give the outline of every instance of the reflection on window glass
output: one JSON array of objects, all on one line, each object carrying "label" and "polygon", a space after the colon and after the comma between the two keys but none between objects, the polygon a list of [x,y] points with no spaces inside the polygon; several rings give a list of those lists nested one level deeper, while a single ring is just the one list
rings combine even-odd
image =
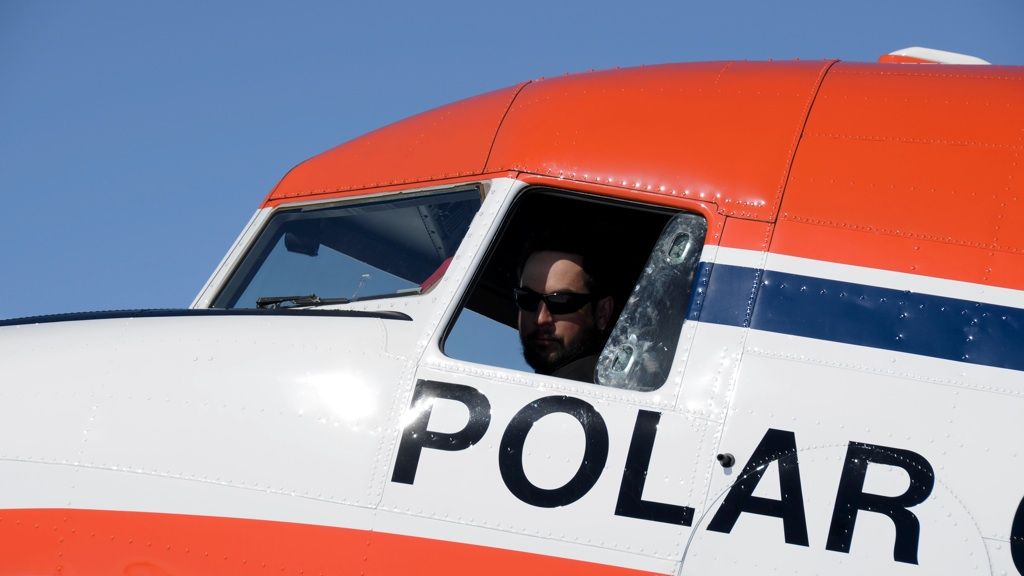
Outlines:
[{"label": "reflection on window glass", "polygon": [[322,298],[368,299],[418,293],[427,288],[458,248],[481,202],[479,190],[473,188],[455,192],[314,209],[296,209],[275,214],[214,303],[215,308],[255,307],[257,299],[263,297],[316,295]]},{"label": "reflection on window glass", "polygon": [[675,215],[665,226],[602,352],[597,367],[596,382],[603,385],[638,390],[654,390],[661,386],[668,377],[680,337],[680,330],[687,316],[700,256],[707,230],[707,222],[699,214],[681,213]]}]

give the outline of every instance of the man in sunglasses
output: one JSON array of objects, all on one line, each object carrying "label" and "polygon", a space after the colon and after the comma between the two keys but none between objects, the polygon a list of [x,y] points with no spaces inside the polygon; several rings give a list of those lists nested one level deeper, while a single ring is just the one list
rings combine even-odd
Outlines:
[{"label": "man in sunglasses", "polygon": [[604,283],[598,280],[594,264],[580,254],[555,250],[537,250],[525,259],[520,277],[520,287],[515,289],[515,299],[518,310],[518,324],[525,360],[537,373],[594,383],[594,370],[613,318],[614,304],[613,297],[604,292]]}]

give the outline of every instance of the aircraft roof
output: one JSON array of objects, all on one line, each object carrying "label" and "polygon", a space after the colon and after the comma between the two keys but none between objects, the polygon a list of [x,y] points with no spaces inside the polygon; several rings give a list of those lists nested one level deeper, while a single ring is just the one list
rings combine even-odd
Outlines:
[{"label": "aircraft roof", "polygon": [[[844,138],[859,130],[871,138],[917,139],[923,142],[964,141],[996,146],[1022,146],[1021,135],[1002,116],[1022,114],[1018,101],[1024,92],[1024,67],[839,63],[835,61],[729,62],[670,64],[576,74],[527,82],[450,104],[401,120],[324,152],[294,167],[268,196],[267,205],[303,199],[344,196],[375,188],[471,178],[482,175],[522,172],[714,202],[725,215],[772,221],[779,213],[781,195],[790,178],[794,153],[808,124],[812,104],[817,101],[813,124]],[[950,76],[962,79],[950,92]]]}]

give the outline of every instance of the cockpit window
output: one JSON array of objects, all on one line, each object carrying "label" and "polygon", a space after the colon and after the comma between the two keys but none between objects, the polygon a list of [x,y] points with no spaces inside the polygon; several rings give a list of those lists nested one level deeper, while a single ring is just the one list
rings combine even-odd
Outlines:
[{"label": "cockpit window", "polygon": [[442,343],[442,352],[454,359],[631,390],[652,391],[664,385],[675,362],[707,230],[706,219],[698,213],[536,187],[524,190],[514,203],[480,271],[476,275]]},{"label": "cockpit window", "polygon": [[222,308],[255,308],[259,299],[315,296],[321,299],[363,300],[420,293],[429,288],[444,269],[462,241],[473,217],[481,205],[481,193],[476,187],[447,193],[397,198],[322,208],[308,207],[275,213],[212,306]]}]

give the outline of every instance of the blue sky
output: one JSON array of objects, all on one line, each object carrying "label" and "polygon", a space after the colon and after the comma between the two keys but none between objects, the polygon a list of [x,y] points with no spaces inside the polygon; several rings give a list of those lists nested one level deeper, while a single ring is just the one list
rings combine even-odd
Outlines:
[{"label": "blue sky", "polygon": [[677,61],[815,58],[872,61],[884,53],[914,44],[968,53],[999,64],[1024,64],[1024,2],[1017,0],[870,2],[539,2],[187,2],[0,0],[0,187],[6,211],[0,237],[0,318],[69,311],[187,306],[267,192],[290,167],[316,153],[392,121],[461,98],[528,79],[576,71]]}]

